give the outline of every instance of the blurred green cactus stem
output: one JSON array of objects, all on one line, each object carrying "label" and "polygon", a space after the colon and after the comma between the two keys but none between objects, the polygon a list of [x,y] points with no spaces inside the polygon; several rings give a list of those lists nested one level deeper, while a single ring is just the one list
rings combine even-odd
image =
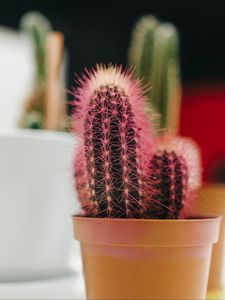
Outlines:
[{"label": "blurred green cactus stem", "polygon": [[134,28],[131,41],[128,58],[129,60],[129,65],[133,67],[136,77],[141,78],[144,84],[149,88],[147,95],[150,109],[160,114],[160,128],[166,128],[176,134],[179,127],[181,91],[180,70],[179,61],[179,37],[176,29],[171,23],[162,23],[153,16],[148,15],[139,19]]},{"label": "blurred green cactus stem", "polygon": [[40,13],[36,11],[31,11],[22,16],[20,23],[20,29],[23,33],[27,34],[30,39],[34,49],[35,67],[35,75],[34,79],[33,88],[29,98],[26,100],[23,115],[22,114],[19,126],[29,128],[38,128],[36,129],[44,128],[44,102],[45,96],[47,75],[46,62],[46,45],[47,37],[51,29],[51,25],[47,18]]}]

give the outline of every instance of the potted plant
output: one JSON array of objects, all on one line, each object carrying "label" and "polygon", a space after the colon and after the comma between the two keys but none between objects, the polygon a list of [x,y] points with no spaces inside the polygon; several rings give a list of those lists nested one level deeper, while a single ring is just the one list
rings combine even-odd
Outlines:
[{"label": "potted plant", "polygon": [[200,184],[199,156],[196,148],[189,140],[172,137],[156,138],[153,134],[146,115],[145,97],[139,81],[132,78],[132,73],[128,71],[123,72],[120,67],[106,67],[101,65],[89,72],[79,80],[80,86],[73,90],[75,110],[74,114],[76,131],[81,140],[80,148],[75,161],[75,170],[76,184],[82,208],[81,213],[74,217],[75,236],[81,243],[87,298],[96,299],[205,299],[212,245],[218,240],[220,217],[193,216],[189,207]]},{"label": "potted plant", "polygon": [[20,119],[18,125],[23,128],[43,129],[54,130],[64,129],[66,125],[66,102],[62,93],[62,80],[65,76],[64,55],[64,37],[62,33],[52,31],[51,24],[47,18],[37,11],[32,11],[27,13],[21,18],[20,25],[21,32],[30,40],[34,49],[35,71],[35,75],[33,81],[33,86],[30,94],[22,106]]}]

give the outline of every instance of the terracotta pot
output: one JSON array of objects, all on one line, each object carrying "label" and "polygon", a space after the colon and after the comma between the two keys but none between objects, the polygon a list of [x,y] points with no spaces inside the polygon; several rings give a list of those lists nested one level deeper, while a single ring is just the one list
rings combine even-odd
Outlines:
[{"label": "terracotta pot", "polygon": [[209,272],[212,244],[218,241],[220,221],[220,217],[210,217],[186,220],[162,220],[130,219],[103,219],[74,217],[74,224],[75,236],[81,243],[82,254],[86,288],[87,299],[140,299],[205,299]]},{"label": "terracotta pot", "polygon": [[208,290],[211,291],[221,289],[225,286],[225,185],[215,184],[209,184],[202,187],[200,191],[200,195],[199,200],[197,203],[197,209],[198,213],[204,213],[217,214],[223,216],[223,220],[222,220],[220,233],[218,242],[215,246],[213,250],[212,256],[211,267],[210,271],[209,278]]}]

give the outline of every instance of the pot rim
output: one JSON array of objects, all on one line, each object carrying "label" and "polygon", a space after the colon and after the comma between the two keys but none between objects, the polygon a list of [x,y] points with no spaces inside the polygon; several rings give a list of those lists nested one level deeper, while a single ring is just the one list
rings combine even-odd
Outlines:
[{"label": "pot rim", "polygon": [[196,246],[200,246],[212,244],[218,242],[220,224],[222,217],[220,216],[208,215],[199,215],[197,219],[162,220],[148,219],[134,219],[96,218],[73,216],[74,224],[75,237],[83,243],[90,244],[126,246],[153,247],[173,247]]},{"label": "pot rim", "polygon": [[73,215],[72,217],[73,219],[86,220],[92,220],[96,222],[100,220],[104,220],[107,222],[139,222],[150,223],[148,222],[155,223],[161,222],[166,223],[175,223],[186,222],[184,223],[191,222],[205,222],[209,221],[210,222],[215,219],[222,220],[223,217],[221,215],[211,214],[200,214],[198,215],[194,215],[189,218],[183,219],[150,219],[139,218],[141,219],[135,218],[102,218],[90,217],[86,217],[78,215]]},{"label": "pot rim", "polygon": [[217,189],[224,190],[225,188],[225,183],[205,183],[201,186],[200,190],[209,189]]}]

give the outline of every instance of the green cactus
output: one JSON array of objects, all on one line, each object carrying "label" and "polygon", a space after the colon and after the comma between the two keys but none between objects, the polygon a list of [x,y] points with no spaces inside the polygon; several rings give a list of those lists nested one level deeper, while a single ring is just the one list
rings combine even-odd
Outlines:
[{"label": "green cactus", "polygon": [[144,84],[151,88],[149,90],[147,96],[150,109],[153,110],[161,115],[160,123],[160,127],[170,129],[173,133],[177,132],[179,120],[180,92],[179,50],[178,52],[179,37],[176,29],[171,23],[160,23],[154,16],[143,16],[137,23],[134,29],[129,52],[129,65],[133,67],[135,74],[138,78],[142,78]]},{"label": "green cactus", "polygon": [[[135,74],[139,77],[143,77],[143,73],[144,75],[143,81],[147,83],[151,74],[152,59],[153,53],[152,54],[153,48],[154,32],[158,25],[158,20],[153,16],[143,16],[136,25],[134,29],[130,47],[129,56],[129,64],[135,66]],[[145,49],[147,51],[142,51]]]},{"label": "green cactus", "polygon": [[20,121],[20,126],[27,128],[44,128],[44,103],[46,83],[47,70],[46,69],[46,45],[47,35],[51,30],[51,26],[48,20],[41,13],[34,11],[33,12],[29,12],[22,17],[20,23],[20,30],[29,36],[33,45],[35,53],[35,64],[36,70],[33,87],[33,91],[28,99],[25,104],[24,111]]}]

